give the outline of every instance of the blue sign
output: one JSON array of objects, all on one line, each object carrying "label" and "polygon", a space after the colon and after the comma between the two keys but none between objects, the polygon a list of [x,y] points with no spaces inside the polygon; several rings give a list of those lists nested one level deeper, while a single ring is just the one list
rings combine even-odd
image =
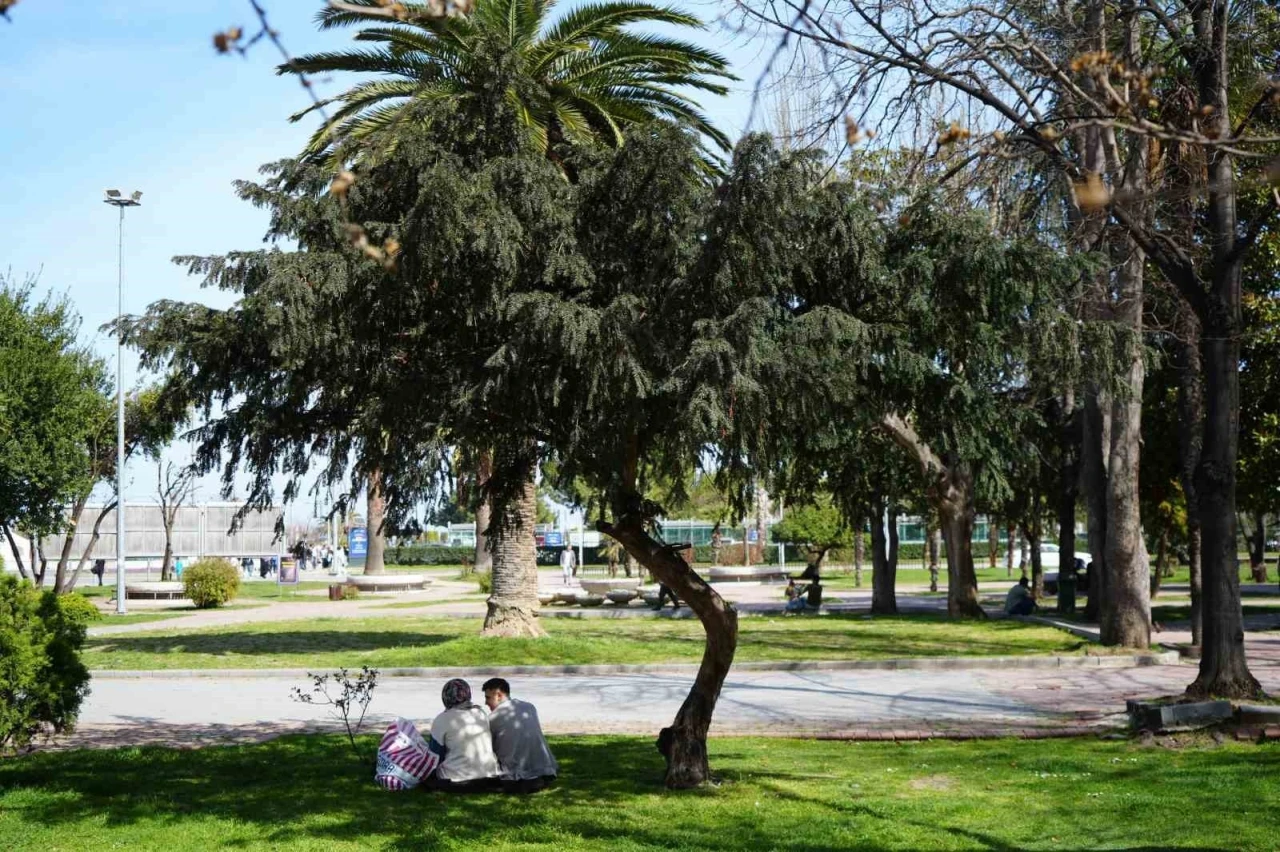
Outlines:
[{"label": "blue sign", "polygon": [[758,528],[750,528],[747,532],[747,541],[751,543],[757,543],[759,536],[759,532]]},{"label": "blue sign", "polygon": [[368,548],[367,529],[364,527],[353,527],[348,534],[348,539],[349,557],[353,559],[366,557]]},{"label": "blue sign", "polygon": [[552,531],[544,534],[544,539],[543,546],[548,547],[560,547],[564,546],[564,540],[562,532],[556,531]]}]

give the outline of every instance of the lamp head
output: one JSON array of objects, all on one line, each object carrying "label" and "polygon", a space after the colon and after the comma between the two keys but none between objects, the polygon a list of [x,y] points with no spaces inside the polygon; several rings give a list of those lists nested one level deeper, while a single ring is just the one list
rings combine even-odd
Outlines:
[{"label": "lamp head", "polygon": [[107,189],[105,191],[107,198],[119,198],[121,195],[120,191],[115,189]]},{"label": "lamp head", "polygon": [[134,191],[131,195],[131,199],[136,202],[140,201],[143,193],[140,191]]}]

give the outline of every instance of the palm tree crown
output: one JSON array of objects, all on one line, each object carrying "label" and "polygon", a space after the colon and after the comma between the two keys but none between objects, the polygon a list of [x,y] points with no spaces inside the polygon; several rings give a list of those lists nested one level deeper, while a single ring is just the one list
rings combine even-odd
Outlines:
[{"label": "palm tree crown", "polygon": [[[308,156],[326,156],[344,139],[359,142],[405,117],[410,104],[430,100],[454,102],[480,95],[495,79],[495,57],[508,66],[504,98],[536,145],[550,155],[558,143],[619,145],[628,126],[663,118],[691,127],[727,150],[729,141],[681,90],[699,90],[721,95],[727,90],[722,81],[731,80],[724,57],[693,44],[664,36],[628,32],[629,25],[649,23],[703,28],[699,18],[676,10],[627,0],[584,4],[549,21],[555,0],[477,0],[469,17],[436,18],[415,14],[425,7],[407,2],[405,21],[388,25],[380,0],[356,0],[322,10],[317,18],[322,29],[362,25],[354,39],[373,44],[371,48],[307,55],[279,68],[280,73],[356,72],[376,75],[324,103],[340,105],[309,142]],[[368,6],[370,13],[350,9],[354,6]]]}]

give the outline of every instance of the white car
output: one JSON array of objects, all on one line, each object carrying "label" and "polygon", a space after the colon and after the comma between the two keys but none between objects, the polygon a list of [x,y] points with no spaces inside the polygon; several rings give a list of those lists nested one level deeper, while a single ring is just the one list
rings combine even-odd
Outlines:
[{"label": "white car", "polygon": [[1040,550],[1041,565],[1044,569],[1060,567],[1060,549],[1057,544],[1045,543],[1041,543]]}]

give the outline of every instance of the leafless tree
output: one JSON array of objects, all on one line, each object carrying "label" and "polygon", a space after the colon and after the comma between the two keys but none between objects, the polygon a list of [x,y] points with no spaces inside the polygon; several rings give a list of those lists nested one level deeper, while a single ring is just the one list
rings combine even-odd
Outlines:
[{"label": "leafless tree", "polygon": [[160,505],[165,536],[165,547],[161,570],[161,581],[172,580],[174,558],[173,531],[179,510],[193,495],[197,470],[189,465],[176,465],[172,462],[157,462],[157,494]]}]

